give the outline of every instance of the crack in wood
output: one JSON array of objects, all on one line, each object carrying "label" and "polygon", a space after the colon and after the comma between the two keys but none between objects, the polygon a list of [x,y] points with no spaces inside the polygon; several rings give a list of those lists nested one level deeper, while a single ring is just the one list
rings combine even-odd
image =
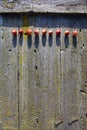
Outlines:
[{"label": "crack in wood", "polygon": [[87,94],[87,92],[84,90],[80,90],[81,93]]},{"label": "crack in wood", "polygon": [[59,120],[54,123],[55,127],[56,127],[64,122],[62,121],[64,120]]},{"label": "crack in wood", "polygon": [[72,125],[74,123],[78,121],[78,119],[74,119],[70,122],[68,122],[68,125]]}]

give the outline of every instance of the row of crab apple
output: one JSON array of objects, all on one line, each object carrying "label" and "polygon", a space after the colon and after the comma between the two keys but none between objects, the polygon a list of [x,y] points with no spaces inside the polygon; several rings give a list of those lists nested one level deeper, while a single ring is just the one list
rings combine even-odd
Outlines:
[{"label": "row of crab apple", "polygon": [[[24,33],[25,34],[29,36],[30,35],[32,35],[32,31],[33,30],[29,29],[25,32],[27,33]],[[17,36],[17,32],[18,31],[14,29],[12,32],[13,36]],[[56,35],[60,35],[59,36],[61,35],[61,30],[59,29],[56,30]],[[64,36],[68,36],[70,34],[69,30],[65,30],[64,34],[66,35]],[[76,30],[73,31],[73,36],[77,36],[78,35],[78,31]],[[34,32],[35,35],[39,35],[39,30],[37,28]],[[24,35],[23,34],[23,30],[21,28],[18,32],[20,35]],[[43,29],[42,32],[43,35],[46,35],[47,31],[46,29]],[[52,29],[51,31],[50,29],[48,32],[49,35],[52,35],[53,33]]]}]

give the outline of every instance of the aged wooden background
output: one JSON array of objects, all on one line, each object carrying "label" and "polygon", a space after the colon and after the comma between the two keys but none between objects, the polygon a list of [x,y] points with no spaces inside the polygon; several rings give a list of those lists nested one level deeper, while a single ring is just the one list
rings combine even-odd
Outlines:
[{"label": "aged wooden background", "polygon": [[0,13],[5,12],[19,12],[17,13],[22,12],[51,12],[55,13],[59,12],[63,13],[67,12],[65,13],[87,13],[87,0],[0,0]]},{"label": "aged wooden background", "polygon": [[[0,130],[45,130],[87,130],[87,16],[83,14],[84,15],[78,15],[80,14],[75,15],[57,14],[1,14],[0,17]],[[20,30],[18,29],[23,29],[24,33],[25,33],[28,28],[31,28],[33,32],[30,38],[26,36],[28,35],[23,34],[23,36],[17,35],[17,37],[13,37],[12,32],[13,29]],[[42,36],[41,30],[45,27],[48,32],[51,28],[53,30],[53,34],[51,37],[47,32],[46,36]],[[78,35],[75,39],[72,35],[72,32],[74,29],[78,29]],[[55,32],[57,28],[61,28],[61,37],[56,36]],[[64,36],[64,31],[68,29],[70,32],[69,38]],[[38,37],[35,37],[34,32],[35,29],[39,29],[40,33]]]},{"label": "aged wooden background", "polygon": [[[87,0],[25,0],[1,0],[0,3],[0,130],[62,130],[87,130]],[[17,37],[13,37],[12,32],[13,28],[17,30],[21,29],[25,32],[21,37],[18,33]],[[47,31],[51,29],[53,30],[53,35],[49,37],[48,31],[46,36],[42,36],[42,29],[47,27]],[[28,28],[31,28],[33,32],[31,36],[28,37],[25,33]],[[59,37],[55,34],[57,28],[61,28],[61,36]],[[73,38],[72,33],[76,28],[78,31],[78,36]],[[67,28],[70,32],[69,37],[65,37],[64,33]],[[33,34],[35,29],[39,29],[39,34],[37,37]]]}]

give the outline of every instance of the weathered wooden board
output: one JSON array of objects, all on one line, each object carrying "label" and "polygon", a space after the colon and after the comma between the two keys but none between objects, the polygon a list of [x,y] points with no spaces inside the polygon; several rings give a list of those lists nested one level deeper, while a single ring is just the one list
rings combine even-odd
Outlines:
[{"label": "weathered wooden board", "polygon": [[[86,68],[87,60],[86,62],[87,52],[86,54],[87,49],[86,40],[87,42],[86,33],[87,31],[85,26],[85,29],[80,29],[84,27],[82,27],[78,30],[78,34],[77,38],[70,36],[66,39],[68,40],[62,39],[61,54],[61,101],[61,114],[65,120],[65,122],[63,126],[63,129],[68,129],[72,130],[75,129],[79,129],[83,130],[87,129],[87,121],[86,117],[87,109],[87,98],[86,89],[87,71],[86,72],[87,66]],[[71,28],[69,28],[71,35],[73,29]],[[77,21],[75,27],[75,29],[77,25]],[[67,30],[65,29],[64,29],[62,30]],[[64,37],[64,36],[65,35],[61,36]],[[83,26],[82,23],[81,25]],[[75,45],[76,44],[78,45]]]},{"label": "weathered wooden board", "polygon": [[[79,91],[81,84],[79,83],[81,80],[81,72],[80,59],[80,55],[79,51],[80,49],[80,45],[78,41],[78,35],[74,42],[74,37],[72,35],[72,31],[75,30],[71,28],[67,29],[70,31],[70,36],[66,37],[64,35],[64,31],[68,28],[63,28],[62,44],[61,47],[61,114],[64,120],[63,128],[61,128],[61,130],[64,129],[72,130],[76,129],[80,130],[81,129],[80,126],[79,121],[81,117],[80,112],[81,98],[79,92]],[[79,34],[79,29],[78,32]],[[76,44],[78,45],[75,45]]]},{"label": "weathered wooden board", "polygon": [[[83,65],[83,56],[81,59],[81,55],[85,55],[82,50],[86,43],[86,34],[87,24],[85,23],[86,19],[87,19],[85,15],[81,16],[80,15],[76,16],[75,15],[71,16],[63,15],[51,15],[39,14],[35,15],[25,15],[21,17],[20,27],[26,32],[27,29],[30,28],[34,31],[31,37],[24,36],[20,37],[19,44],[19,72],[20,78],[19,84],[20,96],[20,129],[22,130],[26,128],[27,130],[30,129],[32,130],[37,129],[41,130],[45,129],[48,130],[52,129],[63,130],[69,129],[72,130],[76,129],[77,130],[85,130],[87,125],[86,117],[87,113],[86,96],[87,98],[86,91],[85,93],[85,97],[80,93],[84,93],[82,89],[84,71],[85,67]],[[45,26],[48,30],[53,29],[53,35],[51,38],[47,33],[46,37],[42,37],[41,31]],[[62,30],[61,38],[56,38],[55,32],[58,27]],[[74,29],[78,29],[78,34],[77,38],[72,36],[72,32]],[[66,38],[64,35],[64,31],[68,29],[70,32],[70,36]],[[35,29],[39,29],[40,33],[38,37],[35,37],[34,32]],[[83,31],[82,33],[81,28]]]},{"label": "weathered wooden board", "polygon": [[[87,47],[86,43],[87,39],[87,15],[81,15],[47,14],[22,14],[18,15],[12,14],[3,14],[0,18],[0,91],[0,130],[45,130],[43,129],[50,130],[83,130],[87,130],[87,65]],[[18,30],[23,29],[24,34],[22,35],[17,34],[17,37],[13,37],[11,32],[14,28]],[[32,35],[28,37],[25,33],[29,27],[32,29]],[[78,37],[72,37],[72,31],[76,29],[78,30]],[[57,27],[61,29],[61,36],[56,36],[56,31]],[[47,27],[47,32],[46,36],[42,36],[42,29]],[[70,32],[69,37],[65,37],[64,33],[67,28]],[[34,30],[39,28],[39,35],[35,37]],[[53,35],[49,36],[48,32],[51,28],[53,31]]]},{"label": "weathered wooden board", "polygon": [[85,0],[1,0],[0,3],[0,13],[11,12],[9,13],[16,12],[18,13],[22,12],[20,13],[25,12],[49,12],[53,13],[51,12],[56,13],[54,12],[58,13],[56,12],[65,13],[87,13],[87,1]]},{"label": "weathered wooden board", "polygon": [[14,19],[9,19],[8,16],[4,17],[0,16],[0,130],[18,130],[18,51],[17,46],[12,45],[17,42],[16,39],[14,39],[15,41],[12,40],[12,36],[11,31],[14,27],[17,28],[16,25],[18,21],[17,19],[15,22],[15,16]]},{"label": "weathered wooden board", "polygon": [[[50,24],[46,16],[42,17],[34,16],[22,16],[21,18],[23,29],[25,32],[28,28],[32,28],[33,32],[32,36],[31,37],[23,36],[23,45],[19,47],[19,63],[20,69],[19,67],[20,79],[19,85],[20,87],[20,129],[23,130],[23,129],[30,130],[28,129],[35,130],[33,129],[39,130],[37,129],[42,130],[47,129],[45,130],[55,129],[55,124],[60,118],[60,104],[60,55],[60,46],[56,46],[56,36],[54,35],[52,39],[49,39],[48,35],[45,36],[47,37],[42,36],[42,33],[41,33],[43,26],[47,26],[49,24],[50,27],[51,22],[50,20]],[[39,36],[35,37],[34,32],[35,29],[39,29],[40,33]],[[44,21],[45,22],[40,23],[40,18],[42,22],[43,19]]]},{"label": "weathered wooden board", "polygon": [[80,108],[80,112],[82,119],[80,123],[81,123],[81,129],[87,129],[87,38],[86,33],[87,35],[87,31],[85,28],[84,30],[82,29],[80,30],[79,39],[80,47],[81,48],[80,51],[81,49],[80,54],[81,61],[80,59],[81,69],[81,80],[80,85],[81,83],[80,89],[80,93],[82,100]]}]

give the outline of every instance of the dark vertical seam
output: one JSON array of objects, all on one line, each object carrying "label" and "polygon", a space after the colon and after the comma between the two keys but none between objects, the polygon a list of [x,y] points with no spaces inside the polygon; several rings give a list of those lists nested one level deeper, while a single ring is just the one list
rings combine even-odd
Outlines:
[{"label": "dark vertical seam", "polygon": [[[18,41],[18,130],[20,130],[20,90],[19,85],[20,79],[20,75],[19,62],[19,38]],[[19,30],[19,25],[18,28]],[[20,19],[19,18],[19,20],[20,20]]]},{"label": "dark vertical seam", "polygon": [[[61,46],[62,42],[61,44],[62,35],[61,33],[60,40],[60,109],[61,111]],[[62,112],[60,112],[60,113],[61,113]]]}]

